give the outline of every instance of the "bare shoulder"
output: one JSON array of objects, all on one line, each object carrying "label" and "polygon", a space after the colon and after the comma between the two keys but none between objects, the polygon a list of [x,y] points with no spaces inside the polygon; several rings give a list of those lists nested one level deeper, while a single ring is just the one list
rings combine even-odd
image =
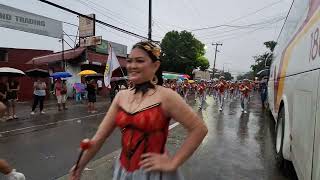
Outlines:
[{"label": "bare shoulder", "polygon": [[119,93],[119,96],[125,96],[129,95],[129,94],[131,90],[129,89],[124,89],[120,90],[117,94],[118,95]]},{"label": "bare shoulder", "polygon": [[130,95],[131,91],[130,89],[122,89],[124,90],[120,90],[116,95],[115,99],[119,100],[118,101],[118,103],[119,103],[126,100]]},{"label": "bare shoulder", "polygon": [[169,102],[173,100],[176,100],[181,98],[177,92],[169,88],[161,87],[163,86],[158,86],[158,91],[159,89],[160,96],[163,102],[168,102],[169,99]]}]

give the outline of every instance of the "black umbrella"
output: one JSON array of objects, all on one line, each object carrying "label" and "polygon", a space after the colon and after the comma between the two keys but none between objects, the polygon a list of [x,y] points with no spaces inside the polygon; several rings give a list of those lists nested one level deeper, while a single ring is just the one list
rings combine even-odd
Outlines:
[{"label": "black umbrella", "polygon": [[49,77],[50,75],[48,71],[46,70],[35,68],[36,69],[31,69],[26,71],[26,74],[30,77]]}]

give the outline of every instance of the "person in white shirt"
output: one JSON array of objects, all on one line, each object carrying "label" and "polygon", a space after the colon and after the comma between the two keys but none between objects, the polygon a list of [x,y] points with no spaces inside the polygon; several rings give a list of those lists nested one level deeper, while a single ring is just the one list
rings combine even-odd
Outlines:
[{"label": "person in white shirt", "polygon": [[103,87],[103,83],[101,79],[100,79],[98,80],[97,81],[98,90],[97,94],[100,95],[100,93]]},{"label": "person in white shirt", "polygon": [[40,104],[40,112],[41,114],[45,114],[45,112],[43,110],[43,105],[46,94],[46,83],[40,80],[42,79],[38,78],[36,82],[34,82],[34,100],[32,108],[31,115],[34,115],[35,113],[36,106],[38,105],[38,101]]}]

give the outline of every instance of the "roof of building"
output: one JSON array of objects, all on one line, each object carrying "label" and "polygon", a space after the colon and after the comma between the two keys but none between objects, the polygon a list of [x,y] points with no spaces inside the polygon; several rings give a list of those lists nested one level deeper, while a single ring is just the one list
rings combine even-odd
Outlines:
[{"label": "roof of building", "polygon": [[0,47],[0,49],[10,49],[21,50],[25,50],[40,51],[48,51],[55,52],[52,50],[40,49],[36,49],[22,48],[8,47]]},{"label": "roof of building", "polygon": [[[36,57],[26,63],[27,64],[45,64],[57,62],[62,60],[62,52],[59,52],[55,53],[43,56]],[[63,51],[63,59],[66,60],[74,59],[80,56],[85,50],[85,48],[81,48],[83,47],[80,48]]]}]

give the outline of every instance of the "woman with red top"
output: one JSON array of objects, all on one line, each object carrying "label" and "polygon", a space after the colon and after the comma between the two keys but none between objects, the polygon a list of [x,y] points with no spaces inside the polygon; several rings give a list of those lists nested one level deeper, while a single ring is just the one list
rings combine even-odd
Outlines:
[{"label": "woman with red top", "polygon": [[218,92],[219,106],[219,108],[220,106],[219,111],[222,111],[223,110],[224,102],[225,95],[226,83],[224,79],[224,76],[221,76],[219,79],[218,86],[217,84]]},{"label": "woman with red top", "polygon": [[206,88],[205,83],[202,79],[201,82],[197,87],[197,89],[199,96],[200,104],[199,102],[200,106],[199,104],[199,109],[202,109],[203,107],[203,105],[205,101],[205,92]]},{"label": "woman with red top", "polygon": [[[133,88],[121,91],[117,94],[99,128],[92,139],[90,148],[86,150],[79,162],[77,169],[70,174],[70,180],[79,180],[82,172],[88,163],[100,149],[105,141],[118,126],[122,134],[122,150],[120,156],[116,161],[113,180],[122,180],[126,179],[131,180],[160,180],[179,180],[183,178],[178,169],[192,154],[199,147],[207,132],[207,128],[204,123],[192,109],[177,93],[170,89],[162,87],[162,74],[160,64],[160,48],[150,42],[140,42],[134,45],[127,61],[127,71],[129,76],[129,80],[135,84]],[[172,118],[177,121],[188,130],[188,135],[185,141],[179,150],[172,156],[168,154],[165,148],[168,134],[169,122]]]},{"label": "woman with red top", "polygon": [[246,115],[248,108],[249,94],[251,90],[249,82],[246,78],[240,86],[239,89],[241,93],[241,111],[245,113]]},{"label": "woman with red top", "polygon": [[184,80],[183,87],[183,92],[184,98],[186,101],[189,93],[190,85],[190,83],[189,85],[188,80]]},{"label": "woman with red top", "polygon": [[234,97],[235,85],[232,81],[229,87],[229,92],[230,98],[231,100],[235,98]]}]

